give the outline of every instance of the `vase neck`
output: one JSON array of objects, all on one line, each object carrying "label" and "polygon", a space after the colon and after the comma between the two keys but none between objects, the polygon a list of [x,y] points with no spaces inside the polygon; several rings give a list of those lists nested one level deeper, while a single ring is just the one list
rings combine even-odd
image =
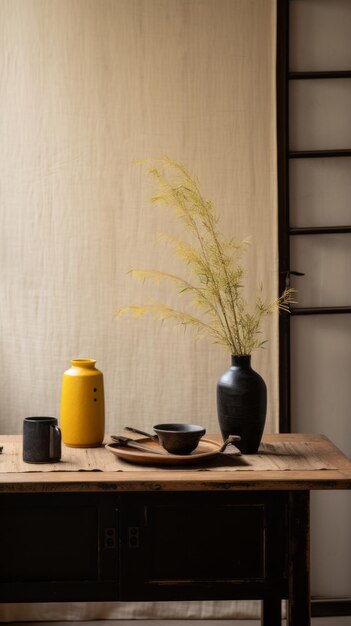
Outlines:
[{"label": "vase neck", "polygon": [[74,367],[82,368],[87,369],[93,369],[95,368],[96,360],[92,359],[75,359],[71,360],[71,365]]},{"label": "vase neck", "polygon": [[251,355],[231,355],[232,362],[232,366],[247,368],[251,367]]}]

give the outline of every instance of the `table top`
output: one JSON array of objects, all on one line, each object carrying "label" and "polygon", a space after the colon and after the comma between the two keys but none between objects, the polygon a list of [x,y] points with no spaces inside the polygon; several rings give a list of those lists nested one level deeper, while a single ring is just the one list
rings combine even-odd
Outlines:
[{"label": "table top", "polygon": [[[39,492],[43,493],[60,492],[106,492],[183,491],[235,491],[318,490],[351,489],[351,461],[324,435],[290,434],[266,434],[262,442],[274,445],[283,442],[308,444],[328,468],[324,469],[302,470],[283,469],[266,471],[249,470],[213,471],[205,465],[201,470],[190,468],[168,467],[145,471],[139,468],[137,472],[130,463],[123,472],[99,471],[42,471],[31,465],[29,472],[0,473],[0,493],[14,493]],[[1,443],[6,450],[6,443],[22,440],[20,435],[1,435]],[[212,439],[220,441],[220,435],[208,435]]]}]

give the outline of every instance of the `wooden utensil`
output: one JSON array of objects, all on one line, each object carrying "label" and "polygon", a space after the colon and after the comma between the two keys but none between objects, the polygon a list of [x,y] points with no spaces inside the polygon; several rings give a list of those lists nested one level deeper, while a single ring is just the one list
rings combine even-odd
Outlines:
[{"label": "wooden utensil", "polygon": [[148,437],[156,441],[158,440],[158,436],[155,434],[151,434],[142,430],[133,427],[127,426],[125,426],[124,429],[130,432],[143,435]]},{"label": "wooden utensil", "polygon": [[111,435],[111,438],[122,446],[132,447],[138,449],[145,451],[146,451],[151,454],[155,454],[165,456],[166,452],[162,452],[159,450],[157,450],[146,445],[141,444],[134,440],[128,437]]}]

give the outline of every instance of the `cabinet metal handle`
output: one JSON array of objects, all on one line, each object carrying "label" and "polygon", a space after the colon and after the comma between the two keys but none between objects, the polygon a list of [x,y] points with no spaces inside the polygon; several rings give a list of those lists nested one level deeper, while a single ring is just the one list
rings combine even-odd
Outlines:
[{"label": "cabinet metal handle", "polygon": [[104,548],[107,549],[112,549],[116,548],[116,530],[114,527],[104,528]]},{"label": "cabinet metal handle", "polygon": [[135,526],[131,526],[129,527],[128,528],[128,547],[131,548],[139,548],[140,544],[139,529],[140,528]]}]

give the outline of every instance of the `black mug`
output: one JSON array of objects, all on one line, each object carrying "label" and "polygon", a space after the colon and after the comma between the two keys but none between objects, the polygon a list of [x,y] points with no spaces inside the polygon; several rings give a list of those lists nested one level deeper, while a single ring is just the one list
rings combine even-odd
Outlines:
[{"label": "black mug", "polygon": [[23,461],[30,463],[47,463],[59,461],[61,457],[61,432],[58,426],[57,418],[52,417],[25,417],[23,424]]}]

